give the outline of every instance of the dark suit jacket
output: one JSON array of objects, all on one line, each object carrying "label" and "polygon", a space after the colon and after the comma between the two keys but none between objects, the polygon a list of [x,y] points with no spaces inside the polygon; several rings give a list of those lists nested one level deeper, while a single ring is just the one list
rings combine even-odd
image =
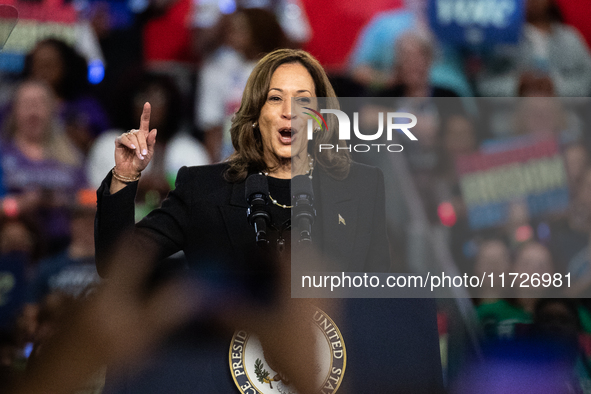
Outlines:
[{"label": "dark suit jacket", "polygon": [[[229,183],[222,177],[227,164],[182,168],[178,173],[175,190],[171,192],[160,208],[153,211],[136,225],[136,236],[161,247],[159,258],[168,256],[183,249],[191,266],[197,267],[205,261],[239,259],[255,245],[255,232],[247,221],[246,211],[248,207],[245,197],[245,182]],[[348,177],[344,180],[335,180],[319,168],[314,170],[313,185],[317,218],[312,229],[314,242],[331,261],[331,270],[338,271],[373,272],[385,272],[389,270],[390,262],[385,220],[385,203],[383,175],[379,169],[365,165],[353,163]],[[120,237],[121,232],[132,227],[134,223],[134,200],[138,182],[133,183],[112,196],[109,192],[110,174],[98,190],[98,207],[95,225],[95,237],[98,272],[104,276],[109,251]]]},{"label": "dark suit jacket", "polygon": [[[348,299],[341,302],[342,318],[337,322],[347,346],[347,371],[341,387],[343,392],[372,392],[439,393],[442,386],[435,304],[432,300],[370,299]],[[224,163],[210,166],[183,168],[178,173],[176,188],[163,203],[161,208],[154,211],[136,225],[135,237],[141,244],[154,243],[161,247],[160,258],[183,249],[190,264],[199,272],[221,269],[223,274],[251,272],[258,259],[242,259],[256,251],[254,231],[246,219],[245,183],[228,183],[223,179]],[[317,217],[312,230],[313,241],[332,262],[330,270],[360,272],[387,272],[390,266],[385,218],[384,182],[382,172],[374,167],[353,163],[348,178],[339,182],[318,168],[314,170],[313,179]],[[190,327],[190,335],[181,336],[177,344],[168,345],[154,356],[148,368],[113,386],[109,381],[104,393],[150,393],[154,392],[197,393],[229,393],[238,392],[231,378],[228,365],[228,349],[231,333],[202,333]],[[131,184],[114,195],[109,194],[110,174],[98,190],[98,207],[95,225],[97,268],[104,275],[108,257],[107,250],[113,246],[126,228],[134,228],[134,200],[137,184]]]}]

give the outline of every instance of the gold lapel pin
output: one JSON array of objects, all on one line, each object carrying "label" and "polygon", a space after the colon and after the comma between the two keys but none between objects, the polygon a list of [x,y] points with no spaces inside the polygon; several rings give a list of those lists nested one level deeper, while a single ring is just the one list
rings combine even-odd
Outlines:
[{"label": "gold lapel pin", "polygon": [[339,223],[340,224],[346,225],[345,219],[339,214],[338,213]]}]

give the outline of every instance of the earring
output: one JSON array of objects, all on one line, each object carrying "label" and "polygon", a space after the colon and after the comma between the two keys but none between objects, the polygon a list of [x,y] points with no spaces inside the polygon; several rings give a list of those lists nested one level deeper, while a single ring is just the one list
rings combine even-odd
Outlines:
[{"label": "earring", "polygon": [[257,122],[255,122],[257,121],[253,122],[252,127],[254,130],[257,126]]},{"label": "earring", "polygon": [[320,128],[316,128],[312,131],[315,133],[316,133],[321,130]]}]

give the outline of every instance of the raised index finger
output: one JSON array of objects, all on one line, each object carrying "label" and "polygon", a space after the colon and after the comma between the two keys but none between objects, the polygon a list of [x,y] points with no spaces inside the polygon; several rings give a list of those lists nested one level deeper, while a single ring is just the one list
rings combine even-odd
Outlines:
[{"label": "raised index finger", "polygon": [[151,106],[149,102],[146,102],[144,105],[142,114],[140,120],[140,124],[139,131],[145,134],[146,136],[149,132],[149,125],[151,110]]}]

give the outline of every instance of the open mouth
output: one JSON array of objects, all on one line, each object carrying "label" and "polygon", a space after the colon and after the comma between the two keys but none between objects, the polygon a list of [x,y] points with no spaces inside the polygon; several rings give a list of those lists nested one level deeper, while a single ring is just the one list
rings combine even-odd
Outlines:
[{"label": "open mouth", "polygon": [[280,136],[280,141],[285,144],[291,144],[292,138],[295,133],[294,129],[290,128],[283,128],[279,130]]}]

